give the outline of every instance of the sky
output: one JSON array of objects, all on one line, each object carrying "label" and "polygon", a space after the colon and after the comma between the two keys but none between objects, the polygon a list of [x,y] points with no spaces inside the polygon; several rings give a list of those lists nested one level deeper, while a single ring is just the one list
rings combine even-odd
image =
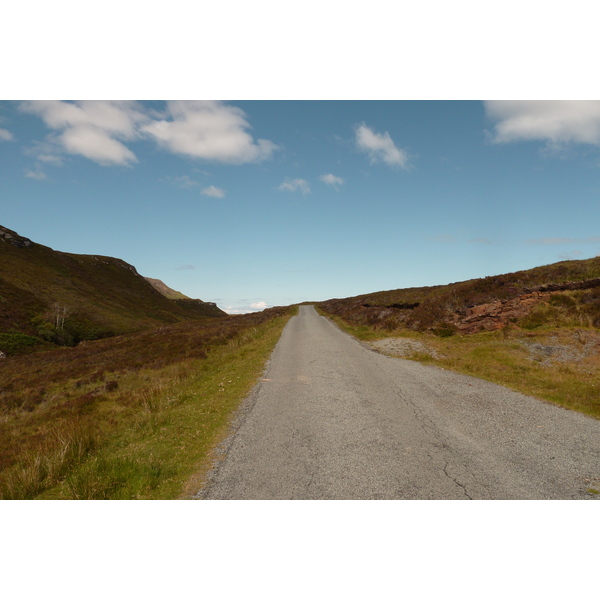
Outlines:
[{"label": "sky", "polygon": [[65,252],[114,256],[133,264],[142,275],[158,279],[189,296],[212,302],[231,313],[392,289],[443,284],[516,271],[568,259],[586,259],[600,254],[598,211],[600,196],[600,101],[583,101],[253,100],[117,101],[11,100],[0,102],[0,223],[37,242]]}]

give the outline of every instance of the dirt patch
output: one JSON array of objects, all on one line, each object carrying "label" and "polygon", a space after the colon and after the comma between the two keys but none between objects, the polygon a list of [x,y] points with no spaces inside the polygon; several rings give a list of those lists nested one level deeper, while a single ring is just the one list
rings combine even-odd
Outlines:
[{"label": "dirt patch", "polygon": [[416,353],[430,354],[434,358],[441,358],[441,355],[434,349],[419,341],[406,338],[387,338],[367,343],[373,349],[377,351],[391,356],[404,357],[410,356]]}]

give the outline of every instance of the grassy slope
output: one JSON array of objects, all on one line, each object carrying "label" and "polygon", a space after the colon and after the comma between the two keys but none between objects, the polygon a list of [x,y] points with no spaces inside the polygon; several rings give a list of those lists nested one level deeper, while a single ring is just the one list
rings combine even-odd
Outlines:
[{"label": "grassy slope", "polygon": [[52,322],[52,307],[57,303],[68,308],[69,313],[67,321],[80,339],[91,339],[153,327],[163,323],[174,323],[206,316],[197,310],[191,311],[166,298],[156,290],[128,264],[116,258],[62,253],[34,243],[26,247],[17,247],[4,239],[0,239],[0,332],[39,335],[41,322]]},{"label": "grassy slope", "polygon": [[161,280],[145,277],[146,280],[158,291],[166,297],[172,300],[179,299],[189,299],[189,297],[178,291],[174,290],[166,285]]},{"label": "grassy slope", "polygon": [[207,468],[210,450],[224,435],[233,412],[254,384],[293,309],[277,308],[254,314],[165,326],[161,328],[83,344],[75,348],[60,349],[7,359],[0,364],[0,498],[174,498],[196,491],[200,481],[198,473]]}]

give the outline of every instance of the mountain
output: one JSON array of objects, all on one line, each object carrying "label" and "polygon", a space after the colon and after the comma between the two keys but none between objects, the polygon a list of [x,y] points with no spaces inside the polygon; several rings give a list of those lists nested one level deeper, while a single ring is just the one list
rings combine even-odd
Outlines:
[{"label": "mountain", "polygon": [[[179,301],[171,300],[158,291],[131,265],[120,259],[104,256],[64,253],[36,243],[0,225],[0,352],[9,335],[29,335],[34,339],[71,346],[81,340],[94,339],[155,327],[165,324],[227,315],[214,305],[183,298]],[[190,302],[190,306],[180,305],[180,301]]]},{"label": "mountain", "polygon": [[147,281],[158,291],[163,295],[168,298],[173,300],[176,299],[189,299],[189,297],[169,287],[160,280],[147,277],[145,277],[146,281]]},{"label": "mountain", "polygon": [[344,299],[332,299],[320,304],[321,308],[350,322],[390,330],[401,327],[422,331],[428,330],[442,334],[461,333],[467,334],[500,329],[511,323],[531,328],[547,323],[593,327],[600,328],[600,256],[591,259],[564,261],[523,271],[437,286],[399,289],[372,293]]},{"label": "mountain", "polygon": [[227,316],[227,313],[218,308],[216,304],[211,302],[205,302],[199,299],[192,299],[185,295],[169,287],[160,280],[146,277],[144,278],[160,293],[174,302],[179,306],[200,316],[211,317]]}]

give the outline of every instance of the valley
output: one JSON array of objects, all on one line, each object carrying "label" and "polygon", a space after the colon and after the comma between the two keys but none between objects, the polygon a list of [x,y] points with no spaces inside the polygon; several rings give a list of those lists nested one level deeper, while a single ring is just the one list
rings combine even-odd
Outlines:
[{"label": "valley", "polygon": [[[244,315],[228,315],[214,304],[189,298],[155,279],[142,277],[133,266],[117,258],[63,253],[38,244],[5,227],[0,227],[0,499],[66,498],[91,499],[141,498],[188,498],[200,493],[210,469],[214,450],[229,433],[234,418],[262,374],[287,322],[298,312],[298,305],[272,308]],[[399,289],[313,303],[319,312],[375,352],[479,378],[596,419],[600,417],[600,258],[564,262],[525,271],[432,287]],[[283,397],[296,394],[291,388],[281,388]]]}]

